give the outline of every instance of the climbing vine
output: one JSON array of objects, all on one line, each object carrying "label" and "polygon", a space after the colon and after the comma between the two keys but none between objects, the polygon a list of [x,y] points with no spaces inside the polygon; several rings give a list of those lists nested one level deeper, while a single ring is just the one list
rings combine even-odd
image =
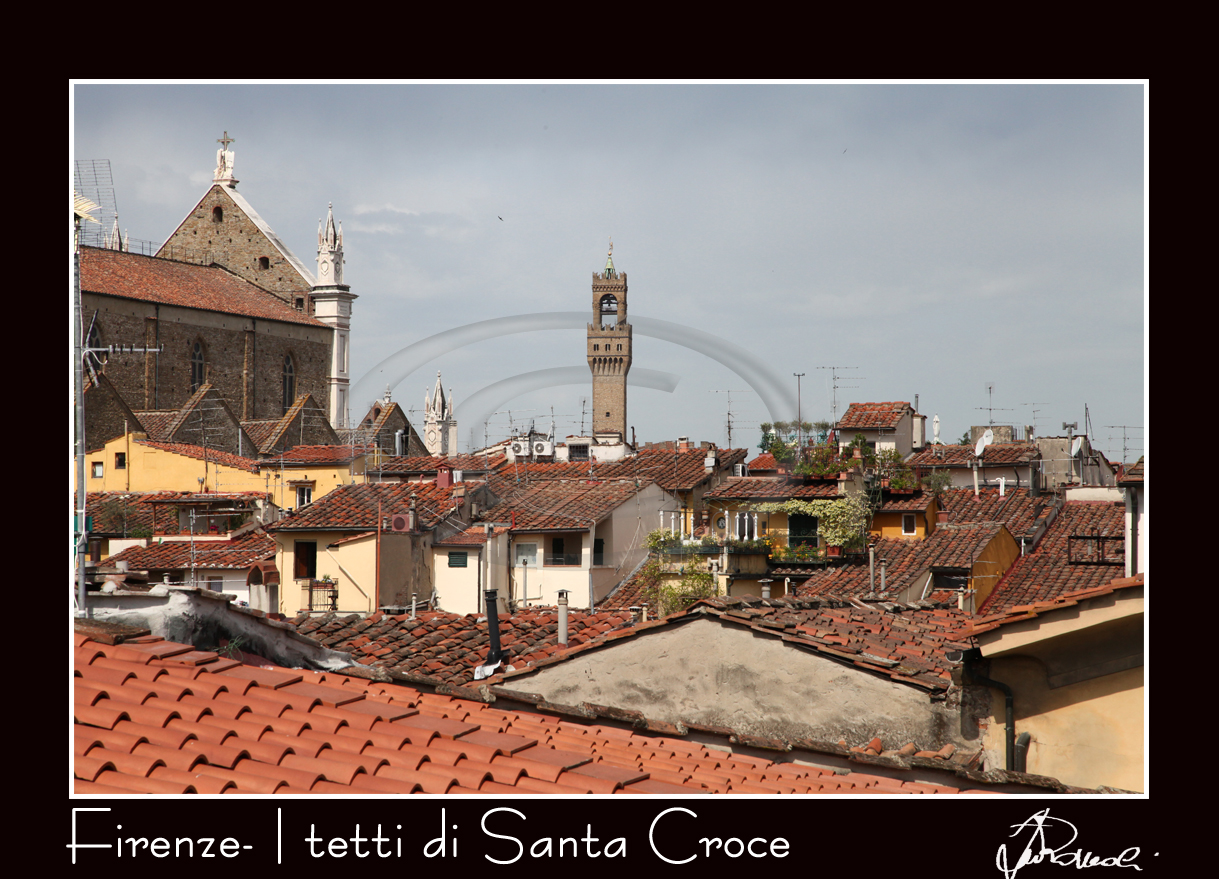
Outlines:
[{"label": "climbing vine", "polygon": [[852,546],[863,540],[871,511],[863,496],[857,494],[835,499],[819,499],[809,500],[791,499],[786,501],[756,504],[749,506],[750,511],[765,513],[782,513],[812,516],[818,518],[818,534],[828,546]]}]

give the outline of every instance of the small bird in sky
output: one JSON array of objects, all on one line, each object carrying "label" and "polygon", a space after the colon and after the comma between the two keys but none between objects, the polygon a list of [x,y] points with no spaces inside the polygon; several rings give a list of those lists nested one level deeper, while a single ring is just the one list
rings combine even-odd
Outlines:
[{"label": "small bird in sky", "polygon": [[847,147],[846,149],[845,147],[843,152],[845,155],[846,150],[847,152]]},{"label": "small bird in sky", "polygon": [[502,215],[497,218],[501,221],[503,221]]}]

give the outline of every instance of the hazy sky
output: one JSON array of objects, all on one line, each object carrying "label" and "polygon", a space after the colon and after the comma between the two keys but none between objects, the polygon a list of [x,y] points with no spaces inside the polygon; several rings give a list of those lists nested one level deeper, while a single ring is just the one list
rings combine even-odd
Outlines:
[{"label": "hazy sky", "polygon": [[[538,312],[591,311],[590,273],[602,269],[612,235],[615,267],[629,275],[629,315],[675,322],[724,338],[760,356],[794,388],[800,371],[804,420],[831,416],[830,366],[843,366],[838,413],[852,401],[918,400],[921,413],[941,418],[941,439],[952,443],[972,424],[987,424],[987,383],[994,383],[995,423],[1037,424],[1040,434],[1060,434],[1063,421],[1083,421],[1087,403],[1097,446],[1120,459],[1122,425],[1143,426],[1146,408],[1146,91],[1143,85],[565,85],[167,85],[77,84],[73,90],[72,158],[110,160],[120,224],[134,238],[163,242],[209,187],[221,133],[232,135],[238,189],[307,265],[315,267],[317,223],[331,201],[345,233],[345,279],[354,292],[352,382],[398,350],[438,332],[479,320]],[[724,443],[730,389],[734,446],[756,446],[767,409],[743,378],[702,353],[636,334],[634,366],[680,375],[675,392],[633,388],[627,418],[641,442],[683,436]],[[438,369],[453,391],[463,447],[473,425],[462,421],[462,400],[489,384],[527,371],[584,365],[584,333],[575,329],[509,335],[451,351],[409,375],[393,391],[403,408],[419,410]],[[591,382],[533,392],[508,401],[513,423],[550,428],[552,407],[559,438],[591,425]],[[505,411],[485,425],[492,440],[510,432]],[[1128,432],[1132,461],[1146,445],[1143,431]]]}]

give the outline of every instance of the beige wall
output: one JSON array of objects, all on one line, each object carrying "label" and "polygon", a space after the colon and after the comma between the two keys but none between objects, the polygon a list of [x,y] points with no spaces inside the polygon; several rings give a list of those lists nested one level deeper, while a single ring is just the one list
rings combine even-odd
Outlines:
[{"label": "beige wall", "polygon": [[[1026,771],[1051,776],[1068,784],[1093,788],[1103,785],[1127,790],[1144,791],[1144,604],[1142,587],[1122,589],[1077,605],[1008,624],[978,637],[981,649],[990,666],[987,676],[1013,689],[1016,735],[1027,732],[1032,736]],[[985,738],[989,766],[1003,766],[1005,722],[1003,694],[992,690],[992,719]]]},{"label": "beige wall", "polygon": [[[507,566],[507,534],[502,532],[482,545],[436,546],[431,547],[433,581],[438,607],[445,611],[458,614],[485,613],[483,594],[488,587],[496,589],[501,612],[506,612],[510,595],[509,576]],[[466,552],[468,565],[464,568],[451,568],[448,564],[450,552]]]},{"label": "beige wall", "polygon": [[616,642],[608,648],[586,652],[533,674],[510,678],[506,686],[542,694],[551,701],[569,704],[585,701],[638,711],[652,718],[719,725],[755,735],[857,742],[881,735],[886,744],[912,741],[923,748],[950,742],[975,749],[980,742],[963,737],[959,712],[931,699],[922,690],[790,647],[777,638],[759,637],[749,630],[707,619],[696,619]]}]

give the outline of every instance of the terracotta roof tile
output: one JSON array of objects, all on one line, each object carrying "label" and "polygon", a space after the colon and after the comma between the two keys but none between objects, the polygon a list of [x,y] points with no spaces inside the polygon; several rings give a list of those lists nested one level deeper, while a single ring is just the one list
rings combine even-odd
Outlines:
[{"label": "terracotta roof tile", "polygon": [[[979,616],[1007,612],[1018,606],[1055,600],[1067,593],[1103,586],[1114,578],[1115,569],[1121,572],[1124,561],[1125,511],[1123,502],[1067,501],[1034,549],[1015,561],[978,611]],[[1072,537],[1094,537],[1115,538],[1104,542],[1092,539],[1072,541]]]},{"label": "terracotta roof tile", "polygon": [[227,452],[215,449],[205,449],[200,446],[183,443],[159,442],[152,440],[140,440],[135,444],[183,456],[220,464],[247,472],[258,472],[258,466],[256,461]]},{"label": "terracotta roof tile", "polygon": [[1013,442],[1009,443],[994,443],[986,447],[980,460],[975,454],[975,446],[951,444],[928,445],[911,455],[906,462],[908,466],[925,468],[944,467],[948,468],[971,467],[976,460],[991,466],[1023,464],[1040,459],[1040,453],[1035,443]]},{"label": "terracotta roof tile", "polygon": [[909,402],[897,402],[867,403],[852,403],[837,424],[838,430],[863,429],[895,428],[907,411],[913,411]]},{"label": "terracotta roof tile", "polygon": [[165,542],[145,547],[131,547],[103,561],[103,565],[111,565],[124,560],[132,570],[168,570],[195,567],[207,569],[247,569],[259,562],[274,558],[276,543],[263,533],[255,531],[232,540],[218,541],[179,541]]},{"label": "terracotta roof tile", "polygon": [[454,508],[453,488],[441,488],[434,483],[343,484],[317,500],[267,528],[268,532],[299,530],[376,530],[379,503],[381,516],[388,517],[408,511],[412,497],[416,499],[420,526],[426,528],[431,527],[443,516]]},{"label": "terracotta roof tile", "polygon": [[205,266],[105,249],[82,247],[80,257],[81,289],[86,292],[194,309],[200,309],[295,324],[324,327],[322,322],[292,308],[275,296],[219,266]]},{"label": "terracotta roof tile", "polygon": [[798,477],[748,476],[750,477],[730,477],[722,483],[704,494],[704,500],[732,500],[741,499],[762,500],[782,500],[796,498],[835,498],[839,497],[837,480],[804,480]]}]

